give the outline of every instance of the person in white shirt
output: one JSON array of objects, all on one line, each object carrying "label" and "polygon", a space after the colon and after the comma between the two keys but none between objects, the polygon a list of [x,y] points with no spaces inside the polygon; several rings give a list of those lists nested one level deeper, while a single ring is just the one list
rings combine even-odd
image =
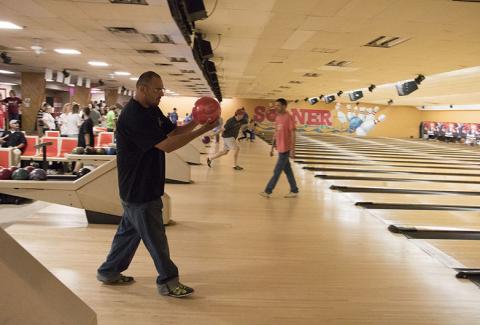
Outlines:
[{"label": "person in white shirt", "polygon": [[79,110],[80,108],[78,104],[73,104],[72,107],[72,112],[66,116],[65,125],[65,136],[73,138],[77,138],[79,133],[79,128],[83,121],[79,114]]},{"label": "person in white shirt", "polygon": [[57,121],[59,125],[61,135],[63,136],[67,136],[67,120],[69,115],[71,115],[72,110],[72,106],[70,103],[66,103],[63,107],[63,111],[61,115],[58,117]]},{"label": "person in white shirt", "polygon": [[53,112],[53,108],[50,106],[48,106],[46,111],[43,114],[42,119],[44,126],[44,131],[47,130],[55,130],[56,128],[55,124],[55,120],[51,113]]}]

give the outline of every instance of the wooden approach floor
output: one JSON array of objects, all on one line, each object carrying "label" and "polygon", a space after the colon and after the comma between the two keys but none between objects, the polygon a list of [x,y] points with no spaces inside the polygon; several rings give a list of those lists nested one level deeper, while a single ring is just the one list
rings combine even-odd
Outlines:
[{"label": "wooden approach floor", "polygon": [[[350,195],[329,190],[331,183],[314,177],[315,173],[301,169],[302,165],[293,165],[301,192],[297,199],[285,199],[281,196],[289,191],[283,175],[272,198],[266,199],[258,195],[271,175],[276,158],[268,157],[269,146],[259,140],[254,143],[241,143],[240,164],[246,169],[240,172],[232,170],[232,156],[227,156],[215,161],[211,169],[205,166],[192,166],[192,178],[196,183],[188,185],[166,185],[172,200],[172,217],[177,223],[167,229],[172,257],[179,267],[182,281],[196,289],[196,295],[184,300],[161,297],[156,292],[154,266],[145,248],[141,245],[127,274],[135,276],[137,281],[134,285],[112,287],[101,285],[95,278],[96,269],[106,256],[115,230],[114,226],[87,225],[83,211],[54,205],[44,207],[6,229],[12,236],[82,299],[97,312],[98,324],[106,325],[123,324],[398,324],[480,324],[480,289],[472,282],[455,278],[453,271],[426,253],[411,240],[388,232],[385,223],[367,210],[353,206]],[[476,258],[469,255],[460,258]]]}]

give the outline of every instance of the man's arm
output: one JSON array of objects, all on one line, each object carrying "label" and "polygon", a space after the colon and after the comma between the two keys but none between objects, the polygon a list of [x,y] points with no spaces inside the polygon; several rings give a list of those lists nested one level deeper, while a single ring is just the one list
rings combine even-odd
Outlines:
[{"label": "man's arm", "polygon": [[276,131],[275,131],[272,138],[272,145],[271,147],[270,156],[273,156],[274,152],[274,150],[276,139]]},{"label": "man's arm", "polygon": [[290,150],[290,154],[289,154],[291,158],[294,158],[295,156],[296,137],[296,130],[295,127],[292,131],[292,139],[291,137],[292,149]]},{"label": "man's arm", "polygon": [[208,131],[212,129],[216,126],[216,121],[211,123],[203,125],[199,128],[190,132],[188,132],[176,135],[172,135],[173,131],[172,131],[167,138],[160,142],[155,145],[156,148],[165,152],[169,153],[178,149],[182,147],[194,139]]},{"label": "man's arm", "polygon": [[191,122],[185,125],[180,126],[176,126],[174,130],[168,134],[169,137],[183,134],[191,132],[199,123],[195,121],[191,121]]}]

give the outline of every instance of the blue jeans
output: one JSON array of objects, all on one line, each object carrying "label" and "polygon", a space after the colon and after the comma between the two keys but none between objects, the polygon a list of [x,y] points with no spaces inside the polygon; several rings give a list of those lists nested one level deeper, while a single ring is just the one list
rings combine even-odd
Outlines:
[{"label": "blue jeans", "polygon": [[170,258],[169,249],[162,216],[163,203],[160,199],[144,203],[136,203],[122,202],[124,212],[119,226],[113,240],[111,248],[106,260],[98,269],[98,273],[107,278],[114,278],[129,267],[141,239],[142,240],[153,260],[158,273],[157,284],[163,284],[174,281],[178,281],[178,270],[176,266]]},{"label": "blue jeans", "polygon": [[265,189],[265,193],[271,194],[277,183],[283,170],[287,177],[290,187],[290,191],[294,193],[298,193],[298,189],[290,163],[289,158],[289,151],[286,152],[278,154],[278,159],[276,165],[274,169],[274,173],[272,177],[268,183]]}]

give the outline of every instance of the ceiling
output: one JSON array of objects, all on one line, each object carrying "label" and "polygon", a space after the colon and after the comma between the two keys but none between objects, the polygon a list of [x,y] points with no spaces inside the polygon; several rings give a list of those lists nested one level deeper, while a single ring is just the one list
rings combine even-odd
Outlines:
[{"label": "ceiling", "polygon": [[[442,0],[204,0],[209,17],[196,23],[196,27],[211,42],[223,97],[300,99],[363,88],[366,102],[385,104],[392,98],[394,105],[420,105],[480,104],[480,3]],[[97,80],[110,80],[109,85],[125,86],[133,90],[134,82],[125,77],[110,78],[109,74],[114,71],[129,71],[135,76],[148,69],[161,73],[166,86],[184,96],[197,96],[200,90],[192,91],[196,87],[205,89],[207,84],[193,58],[190,50],[170,15],[166,0],[147,0],[149,6],[112,4],[107,0],[0,0],[0,20],[7,20],[26,27],[19,31],[0,30],[0,45],[11,48],[18,47],[29,49],[35,38],[39,38],[47,53],[38,55],[30,51],[11,52],[11,56],[23,66],[8,66],[19,71],[72,68],[82,70],[74,73]],[[111,34],[105,27],[135,27],[141,33],[168,34],[176,44],[150,44],[141,37],[127,38]],[[416,92],[404,97],[398,96],[393,83],[413,78],[420,73],[427,77]],[[405,41],[390,48],[368,47],[364,45],[380,36],[399,37]],[[56,47],[76,48],[82,51],[81,56],[65,56],[51,52]],[[95,68],[86,64],[90,60],[104,60],[112,65],[106,68]],[[138,54],[137,49],[156,49],[161,53],[156,55]],[[342,67],[326,66],[333,60],[351,62]],[[187,63],[170,63],[168,57],[186,57]],[[377,87],[372,93],[364,89],[374,83]],[[349,99],[345,94],[337,100],[345,102]],[[182,70],[195,70],[179,76]],[[169,66],[159,66],[154,63],[173,64]]]}]

